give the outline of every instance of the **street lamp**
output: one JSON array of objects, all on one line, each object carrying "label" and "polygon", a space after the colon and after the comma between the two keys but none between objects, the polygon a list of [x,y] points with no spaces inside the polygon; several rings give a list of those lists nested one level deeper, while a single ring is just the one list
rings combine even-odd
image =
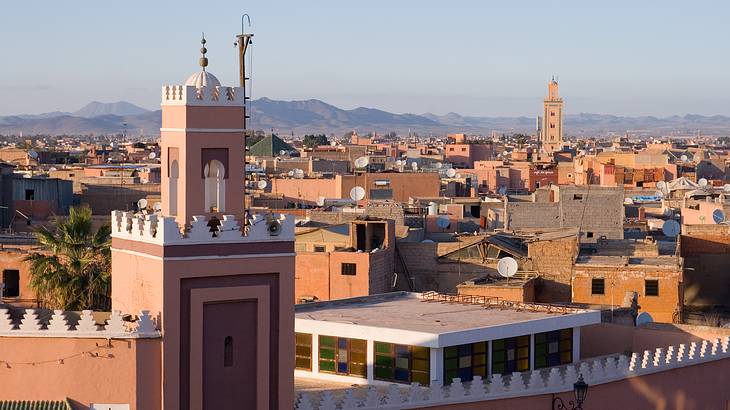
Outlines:
[{"label": "street lamp", "polygon": [[571,407],[566,406],[561,398],[557,396],[553,396],[552,405],[552,410],[583,410],[582,404],[585,400],[589,386],[584,380],[582,374],[580,374],[578,380],[574,385],[574,389],[575,401],[569,401],[569,406]]}]

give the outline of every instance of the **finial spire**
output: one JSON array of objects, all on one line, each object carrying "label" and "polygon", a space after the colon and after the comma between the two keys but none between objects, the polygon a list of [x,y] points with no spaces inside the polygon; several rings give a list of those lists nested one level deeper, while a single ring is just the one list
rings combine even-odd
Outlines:
[{"label": "finial spire", "polygon": [[202,46],[200,50],[201,52],[201,57],[199,60],[199,64],[202,68],[204,72],[208,64],[208,60],[206,56],[207,50],[205,46],[206,42],[206,40],[204,36],[204,31],[202,34],[201,44]]}]

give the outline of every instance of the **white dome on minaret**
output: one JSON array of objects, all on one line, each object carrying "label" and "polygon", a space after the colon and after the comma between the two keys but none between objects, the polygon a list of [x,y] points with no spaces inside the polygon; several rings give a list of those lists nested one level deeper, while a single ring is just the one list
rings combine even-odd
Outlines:
[{"label": "white dome on minaret", "polygon": [[202,46],[200,50],[201,52],[201,57],[198,64],[202,67],[202,71],[192,74],[187,80],[184,86],[195,86],[196,88],[207,87],[217,87],[221,85],[219,80],[212,74],[206,71],[206,68],[208,64],[208,60],[206,56],[207,48],[205,47],[206,41],[203,34],[201,41]]},{"label": "white dome on minaret", "polygon": [[189,77],[185,83],[186,86],[194,86],[198,88],[203,87],[210,87],[208,86],[216,87],[221,85],[220,81],[212,74],[204,70],[193,74]]}]

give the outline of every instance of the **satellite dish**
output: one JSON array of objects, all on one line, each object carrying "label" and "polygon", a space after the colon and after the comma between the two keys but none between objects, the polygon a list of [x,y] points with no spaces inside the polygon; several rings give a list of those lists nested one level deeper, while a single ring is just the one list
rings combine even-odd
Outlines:
[{"label": "satellite dish", "polygon": [[730,191],[730,184],[725,184],[723,187],[723,191],[727,193],[729,193]]},{"label": "satellite dish", "polygon": [[708,184],[708,180],[704,178],[701,178],[698,182],[699,186],[702,187],[706,187]]},{"label": "satellite dish", "polygon": [[497,265],[497,269],[500,275],[504,277],[509,278],[515,275],[518,269],[518,263],[514,258],[510,257],[505,257],[500,259]]},{"label": "satellite dish", "polygon": [[686,155],[682,155],[680,158],[681,161],[686,162],[688,161],[688,156]]},{"label": "satellite dish", "polygon": [[455,176],[455,178],[460,179],[462,178],[462,175],[459,173],[458,172]]},{"label": "satellite dish", "polygon": [[657,190],[658,189],[664,191],[667,187],[667,185],[665,181],[660,181],[656,183]]},{"label": "satellite dish", "polygon": [[337,145],[336,140],[335,142],[334,140],[330,142],[330,146],[335,146]]},{"label": "satellite dish", "polygon": [[318,204],[316,205],[321,207],[324,206],[325,201],[325,197],[323,196],[319,196],[316,203]]},{"label": "satellite dish", "polygon": [[438,217],[436,222],[438,227],[442,229],[448,229],[451,224],[451,222],[449,218],[445,216],[442,216]]},{"label": "satellite dish", "polygon": [[365,198],[365,189],[360,186],[356,186],[351,189],[350,194],[350,198],[354,201],[359,201]]},{"label": "satellite dish", "polygon": [[287,173],[288,175],[288,176],[292,177],[294,176],[294,172],[295,171],[291,170]]},{"label": "satellite dish", "polygon": [[154,152],[150,152],[150,154],[148,156],[149,159],[152,160],[156,158],[157,154]]},{"label": "satellite dish", "polygon": [[628,197],[625,198],[624,199],[624,204],[629,205],[635,204],[632,198]]},{"label": "satellite dish", "polygon": [[655,197],[662,198],[664,197],[664,193],[661,191],[656,191],[654,195]]},{"label": "satellite dish", "polygon": [[304,171],[298,168],[294,170],[294,177],[298,179],[302,179],[304,176]]},{"label": "satellite dish", "polygon": [[39,158],[38,157],[38,153],[36,151],[32,150],[29,150],[27,154],[30,158],[35,159]]},{"label": "satellite dish", "polygon": [[712,216],[713,220],[716,224],[720,224],[724,222],[725,220],[725,215],[722,209],[717,209],[713,211]]},{"label": "satellite dish", "polygon": [[141,210],[147,208],[148,202],[146,199],[143,198],[137,201],[138,208]]},{"label": "satellite dish", "polygon": [[652,323],[653,319],[651,315],[647,312],[642,312],[637,316],[636,321],[636,325],[637,327],[648,323]]},{"label": "satellite dish", "polygon": [[446,175],[450,178],[454,178],[456,174],[456,173],[455,169],[451,168],[447,170]]},{"label": "satellite dish", "polygon": [[50,167],[49,170],[49,172],[52,172],[57,171],[57,168],[53,167]]},{"label": "satellite dish", "polygon": [[419,170],[418,169],[418,164],[416,162],[412,162],[411,164],[411,168],[415,171]]},{"label": "satellite dish", "polygon": [[280,156],[282,156],[286,155],[287,151],[285,150],[280,150],[280,153],[279,151]]},{"label": "satellite dish", "polygon": [[400,160],[396,160],[395,163],[395,165],[399,167],[403,165],[403,161],[399,159]]},{"label": "satellite dish", "polygon": [[437,162],[435,165],[435,166],[437,169],[441,169],[443,166],[444,165],[440,162]]},{"label": "satellite dish", "polygon": [[162,210],[162,206],[161,202],[156,202],[153,204],[153,208],[155,212],[160,212]]},{"label": "satellite dish", "polygon": [[434,243],[434,241],[430,239],[425,239],[420,242],[422,243]]},{"label": "satellite dish", "polygon": [[358,157],[354,162],[355,167],[361,169],[367,167],[369,163],[369,158],[365,156],[361,156],[363,157]]},{"label": "satellite dish", "polygon": [[506,191],[506,187],[502,186],[498,189],[498,193],[501,195],[505,195]]},{"label": "satellite dish", "polygon": [[258,189],[262,189],[261,190],[265,189],[268,185],[267,181],[263,180],[259,180],[257,184]]},{"label": "satellite dish", "polygon": [[666,220],[662,226],[662,230],[665,236],[670,237],[675,237],[680,233],[681,227],[679,223],[674,220]]}]

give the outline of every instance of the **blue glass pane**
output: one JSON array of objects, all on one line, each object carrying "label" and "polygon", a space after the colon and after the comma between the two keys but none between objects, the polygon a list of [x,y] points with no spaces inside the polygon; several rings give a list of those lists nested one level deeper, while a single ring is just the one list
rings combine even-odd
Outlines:
[{"label": "blue glass pane", "polygon": [[338,365],[338,373],[347,373],[348,368],[347,363],[348,362],[341,363],[343,362],[339,362]]},{"label": "blue glass pane", "polygon": [[348,339],[344,338],[339,338],[338,341],[338,347],[342,349],[346,349],[347,347],[347,345]]},{"label": "blue glass pane", "polygon": [[473,378],[472,368],[462,368],[464,369],[459,369],[458,374],[460,375],[457,377],[461,378],[462,383],[463,382],[467,381],[471,381]]},{"label": "blue glass pane", "polygon": [[471,344],[464,344],[466,345],[462,345],[458,346],[459,354],[459,356],[471,355],[472,352],[472,348]]},{"label": "blue glass pane", "polygon": [[395,374],[395,380],[407,382],[409,381],[409,372],[408,370],[400,369],[396,369]]},{"label": "blue glass pane", "polygon": [[405,356],[410,354],[409,351],[408,346],[400,345],[396,345],[396,354],[399,355]]}]

